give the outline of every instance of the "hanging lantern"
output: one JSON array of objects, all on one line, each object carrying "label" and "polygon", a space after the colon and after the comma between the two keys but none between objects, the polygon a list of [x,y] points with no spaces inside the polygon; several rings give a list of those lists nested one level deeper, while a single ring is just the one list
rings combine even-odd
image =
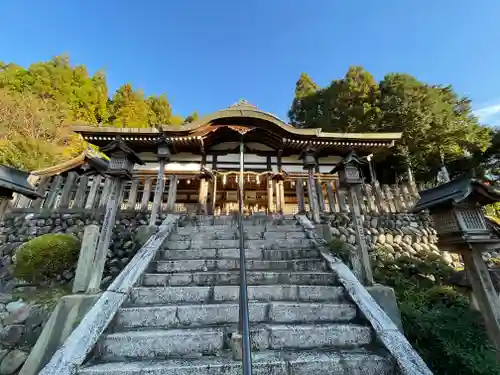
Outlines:
[{"label": "hanging lantern", "polygon": [[236,184],[240,183],[239,182],[239,179],[237,175],[235,178]]},{"label": "hanging lantern", "polygon": [[256,182],[259,186],[260,184],[260,177],[258,174],[256,177]]},{"label": "hanging lantern", "polygon": [[191,182],[191,180],[189,178],[187,181],[187,184],[190,184]]},{"label": "hanging lantern", "polygon": [[247,175],[247,182],[250,183],[250,175]]},{"label": "hanging lantern", "polygon": [[222,178],[222,184],[225,185],[226,185],[227,179],[225,173]]},{"label": "hanging lantern", "polygon": [[291,181],[290,185],[291,183],[291,187],[294,187],[295,186],[295,182],[293,181]]}]

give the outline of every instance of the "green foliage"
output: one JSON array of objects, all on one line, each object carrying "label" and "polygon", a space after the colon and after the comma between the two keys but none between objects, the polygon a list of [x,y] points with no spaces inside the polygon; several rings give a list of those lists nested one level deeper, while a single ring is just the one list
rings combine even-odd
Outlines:
[{"label": "green foliage", "polygon": [[64,234],[46,234],[35,238],[23,244],[16,252],[16,260],[14,268],[14,274],[16,277],[29,282],[47,282],[53,279],[64,271],[73,269],[76,265],[77,260],[80,247],[80,242],[75,236]]},{"label": "green foliage", "polygon": [[[363,67],[350,67],[343,79],[333,81],[328,87],[318,88],[306,74],[302,74],[296,85],[296,95],[289,112],[291,123],[299,127],[318,128],[332,132],[402,132],[404,137],[396,149],[396,157],[391,162],[398,173],[405,173],[409,160],[418,180],[425,181],[434,178],[441,161],[439,156],[443,153],[447,162],[464,161],[464,151],[484,153],[492,141],[492,134],[490,129],[479,124],[477,118],[473,116],[469,99],[456,95],[451,86],[439,86],[426,84],[409,75],[396,73],[386,75],[382,81],[378,82]],[[379,162],[386,157],[383,153],[377,156]],[[465,171],[457,169],[457,174]]]},{"label": "green foliage", "polygon": [[[125,127],[156,127],[166,125],[180,126],[185,121],[181,116],[173,115],[171,107],[165,95],[145,97],[142,91],[133,89],[130,84],[123,85],[114,94],[112,99],[108,99],[108,91],[105,74],[100,71],[91,76],[84,65],[72,66],[67,55],[53,57],[50,61],[35,63],[26,68],[10,63],[0,62],[0,163],[27,170],[32,170],[51,166],[82,152],[87,146],[79,137],[71,132],[71,125],[78,124]],[[191,121],[198,117],[196,112],[189,117]]]},{"label": "green foliage", "polygon": [[436,375],[454,375],[458,374],[477,375],[500,375],[500,369],[495,357],[495,352],[488,340],[480,313],[471,310],[467,298],[451,287],[443,285],[453,270],[443,262],[435,258],[417,259],[402,257],[391,261],[380,247],[377,251],[373,265],[375,281],[394,287],[398,299],[405,335]]},{"label": "green foliage", "polygon": [[329,246],[331,253],[341,259],[342,261],[348,265],[350,265],[350,252],[349,248],[345,242],[339,238],[338,237],[334,237],[330,243]]}]

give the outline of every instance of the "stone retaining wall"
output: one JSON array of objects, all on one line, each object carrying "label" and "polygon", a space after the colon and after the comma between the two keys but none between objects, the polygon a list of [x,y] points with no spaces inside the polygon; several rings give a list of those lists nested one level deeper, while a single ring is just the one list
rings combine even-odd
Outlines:
[{"label": "stone retaining wall", "polygon": [[[371,254],[379,247],[385,248],[388,257],[397,258],[403,256],[423,256],[432,253],[437,257],[442,258],[446,264],[456,268],[464,267],[459,255],[450,253],[445,251],[440,251],[437,245],[438,241],[437,233],[432,226],[432,221],[430,215],[423,214],[395,214],[373,215],[365,215],[363,220],[365,237]],[[328,218],[332,235],[352,246],[356,244],[355,234],[350,214],[346,213],[338,213],[336,214],[330,214]]]}]

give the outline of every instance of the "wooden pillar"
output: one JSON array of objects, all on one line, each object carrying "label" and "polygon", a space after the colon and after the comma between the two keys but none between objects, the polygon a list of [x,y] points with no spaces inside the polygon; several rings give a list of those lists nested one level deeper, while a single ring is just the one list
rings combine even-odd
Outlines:
[{"label": "wooden pillar", "polygon": [[107,204],[108,198],[109,200],[110,190],[112,186],[112,180],[108,177],[106,177],[99,201],[99,208],[104,208]]},{"label": "wooden pillar", "polygon": [[334,195],[333,186],[333,182],[331,181],[327,181],[326,183],[326,187],[328,198],[329,206],[331,214],[332,213],[339,211],[338,210],[336,206],[336,196]]},{"label": "wooden pillar", "polygon": [[69,207],[71,196],[73,189],[77,176],[76,172],[69,172],[64,183],[63,189],[62,189],[60,202],[59,207],[65,209]]},{"label": "wooden pillar", "polygon": [[366,286],[373,285],[373,277],[367,245],[364,233],[363,221],[361,219],[361,214],[358,199],[358,194],[356,190],[360,187],[359,186],[353,185],[348,188],[348,199],[355,231],[356,243],[356,251],[351,252],[350,256],[353,272],[361,283]]},{"label": "wooden pillar", "polygon": [[175,212],[175,207],[177,192],[177,188],[178,176],[176,175],[172,175],[171,174],[170,179],[167,204],[167,212],[171,213]]},{"label": "wooden pillar", "polygon": [[322,212],[326,211],[325,210],[325,202],[324,197],[321,180],[318,177],[315,182],[316,182],[316,194],[317,192],[319,210]]},{"label": "wooden pillar", "polygon": [[31,207],[35,209],[40,209],[45,200],[45,195],[50,184],[51,178],[46,176],[41,178],[40,182],[37,189],[37,192],[43,196],[42,198],[38,198],[32,201]]},{"label": "wooden pillar", "polygon": [[73,206],[71,207],[79,209],[84,207],[85,202],[85,198],[87,190],[89,180],[88,176],[81,176],[78,180],[78,185],[74,200]]},{"label": "wooden pillar", "polygon": [[466,250],[462,252],[466,272],[481,311],[485,321],[486,331],[492,343],[495,347],[497,352],[497,358],[500,358],[500,300],[496,292],[493,284],[486,264],[482,257],[479,245],[474,245],[471,250]]},{"label": "wooden pillar", "polygon": [[148,209],[149,202],[152,185],[152,178],[150,177],[145,178],[143,193],[141,204],[141,210],[143,211],[147,211]]},{"label": "wooden pillar", "polygon": [[62,175],[58,175],[53,178],[51,186],[43,208],[45,209],[49,209],[50,210],[55,208],[55,206],[59,192],[63,179]]},{"label": "wooden pillar", "polygon": [[96,259],[101,260],[94,265],[94,270],[89,281],[89,286],[94,286],[94,290],[88,290],[89,293],[94,293],[98,291],[100,284],[105,264],[107,254],[112,234],[116,219],[116,215],[120,204],[123,198],[124,189],[125,185],[125,181],[120,178],[108,178],[111,182],[111,187],[108,201],[107,201],[105,213],[96,252]]},{"label": "wooden pillar", "polygon": [[95,207],[95,203],[98,191],[100,187],[102,178],[100,175],[97,174],[92,176],[92,184],[88,195],[85,204],[85,208],[86,210],[90,210],[94,208]]},{"label": "wooden pillar", "polygon": [[156,219],[159,212],[165,186],[164,173],[166,161],[164,158],[159,161],[159,167],[158,171],[153,204],[150,219],[149,225],[156,225]]},{"label": "wooden pillar", "polygon": [[273,197],[274,193],[273,184],[273,180],[269,177],[268,176],[267,185],[267,193],[268,209],[268,213],[273,213],[274,211],[274,206]]},{"label": "wooden pillar", "polygon": [[198,214],[202,215],[206,215],[207,214],[207,210],[208,188],[208,184],[209,182],[207,178],[200,178],[200,183],[198,201]]},{"label": "wooden pillar", "polygon": [[139,178],[132,180],[127,204],[127,208],[130,209],[135,210],[136,208],[136,204],[138,192],[139,182]]},{"label": "wooden pillar", "polygon": [[298,213],[302,215],[305,211],[304,188],[303,190],[303,179],[299,178],[296,181],[296,186],[295,184],[296,190],[297,201],[298,207]]}]

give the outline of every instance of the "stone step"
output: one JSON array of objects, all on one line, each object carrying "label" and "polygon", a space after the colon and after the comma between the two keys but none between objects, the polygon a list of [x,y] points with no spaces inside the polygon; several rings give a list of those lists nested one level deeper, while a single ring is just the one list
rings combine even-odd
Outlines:
[{"label": "stone step", "polygon": [[[237,248],[217,249],[197,249],[175,250],[162,250],[157,253],[157,259],[162,260],[177,260],[200,259],[239,259],[240,255],[240,250]],[[246,259],[249,260],[253,259],[258,260],[291,260],[309,258],[320,258],[320,252],[316,249],[308,247],[295,247],[293,248],[268,250],[270,249],[246,249]]]},{"label": "stone step", "polygon": [[[127,304],[141,306],[160,304],[195,303],[239,301],[239,286],[187,286],[183,287],[141,287],[133,288]],[[344,289],[339,286],[286,285],[250,285],[247,287],[248,293],[248,297],[250,301],[287,301],[320,302],[339,302],[344,301]]]},{"label": "stone step", "polygon": [[202,328],[204,329],[182,329],[162,330],[132,331],[103,335],[101,340],[97,343],[97,351],[101,359],[106,360],[110,359],[113,360],[129,358],[181,357],[195,354],[214,354],[222,350],[224,345],[224,332],[222,329]]},{"label": "stone step", "polygon": [[[146,330],[121,332],[104,335],[97,346],[97,351],[102,360],[134,359],[176,357],[189,357],[219,353],[224,349],[229,349],[230,336],[237,331],[237,324],[232,327]],[[272,349],[276,350],[287,349],[293,350],[308,349],[327,349],[364,347],[372,342],[372,331],[370,327],[351,324],[330,324],[308,325],[274,324],[267,324],[260,326],[252,326],[250,331],[252,350],[259,350]]]},{"label": "stone step", "polygon": [[[163,249],[174,250],[199,249],[213,249],[236,248],[240,248],[240,243],[239,239],[224,239],[208,240],[201,238],[178,241],[167,240],[163,245]],[[302,248],[315,246],[310,239],[304,238],[292,238],[288,239],[276,238],[271,240],[261,239],[249,240],[245,240],[244,243],[245,248],[252,249],[279,249]]]},{"label": "stone step", "polygon": [[[391,375],[396,374],[393,361],[388,357],[365,351],[306,352],[288,352],[282,353],[273,351],[252,352],[252,365],[253,375],[330,375],[334,374],[343,375]],[[223,356],[215,356],[189,360],[168,360],[106,363],[87,366],[79,370],[78,375],[207,375],[242,375],[242,362],[234,361],[229,353]]]},{"label": "stone step", "polygon": [[[223,285],[239,285],[240,279],[240,271],[208,271],[206,272],[190,272],[172,273],[168,274],[164,273],[160,274],[149,273],[143,274],[142,286],[200,286]],[[291,284],[316,285],[334,285],[336,281],[335,276],[329,272],[302,272],[298,271],[292,272],[247,271],[247,283],[250,285]]]},{"label": "stone step", "polygon": [[[240,270],[240,264],[239,259],[187,259],[183,260],[157,261],[151,263],[149,271],[158,273],[169,272],[203,271],[224,270]],[[315,259],[304,259],[280,261],[272,261],[248,259],[245,266],[249,270],[278,270],[301,271],[326,271],[326,264],[324,260],[319,258]]]},{"label": "stone step", "polygon": [[[199,327],[226,324],[239,323],[239,303],[223,303],[218,304],[167,306],[132,307],[119,309],[116,319],[116,330],[124,330],[132,328],[170,328]],[[348,322],[355,318],[357,313],[357,308],[353,304],[327,303],[273,302],[269,303],[261,302],[249,302],[249,318],[251,323],[301,323]]]}]

